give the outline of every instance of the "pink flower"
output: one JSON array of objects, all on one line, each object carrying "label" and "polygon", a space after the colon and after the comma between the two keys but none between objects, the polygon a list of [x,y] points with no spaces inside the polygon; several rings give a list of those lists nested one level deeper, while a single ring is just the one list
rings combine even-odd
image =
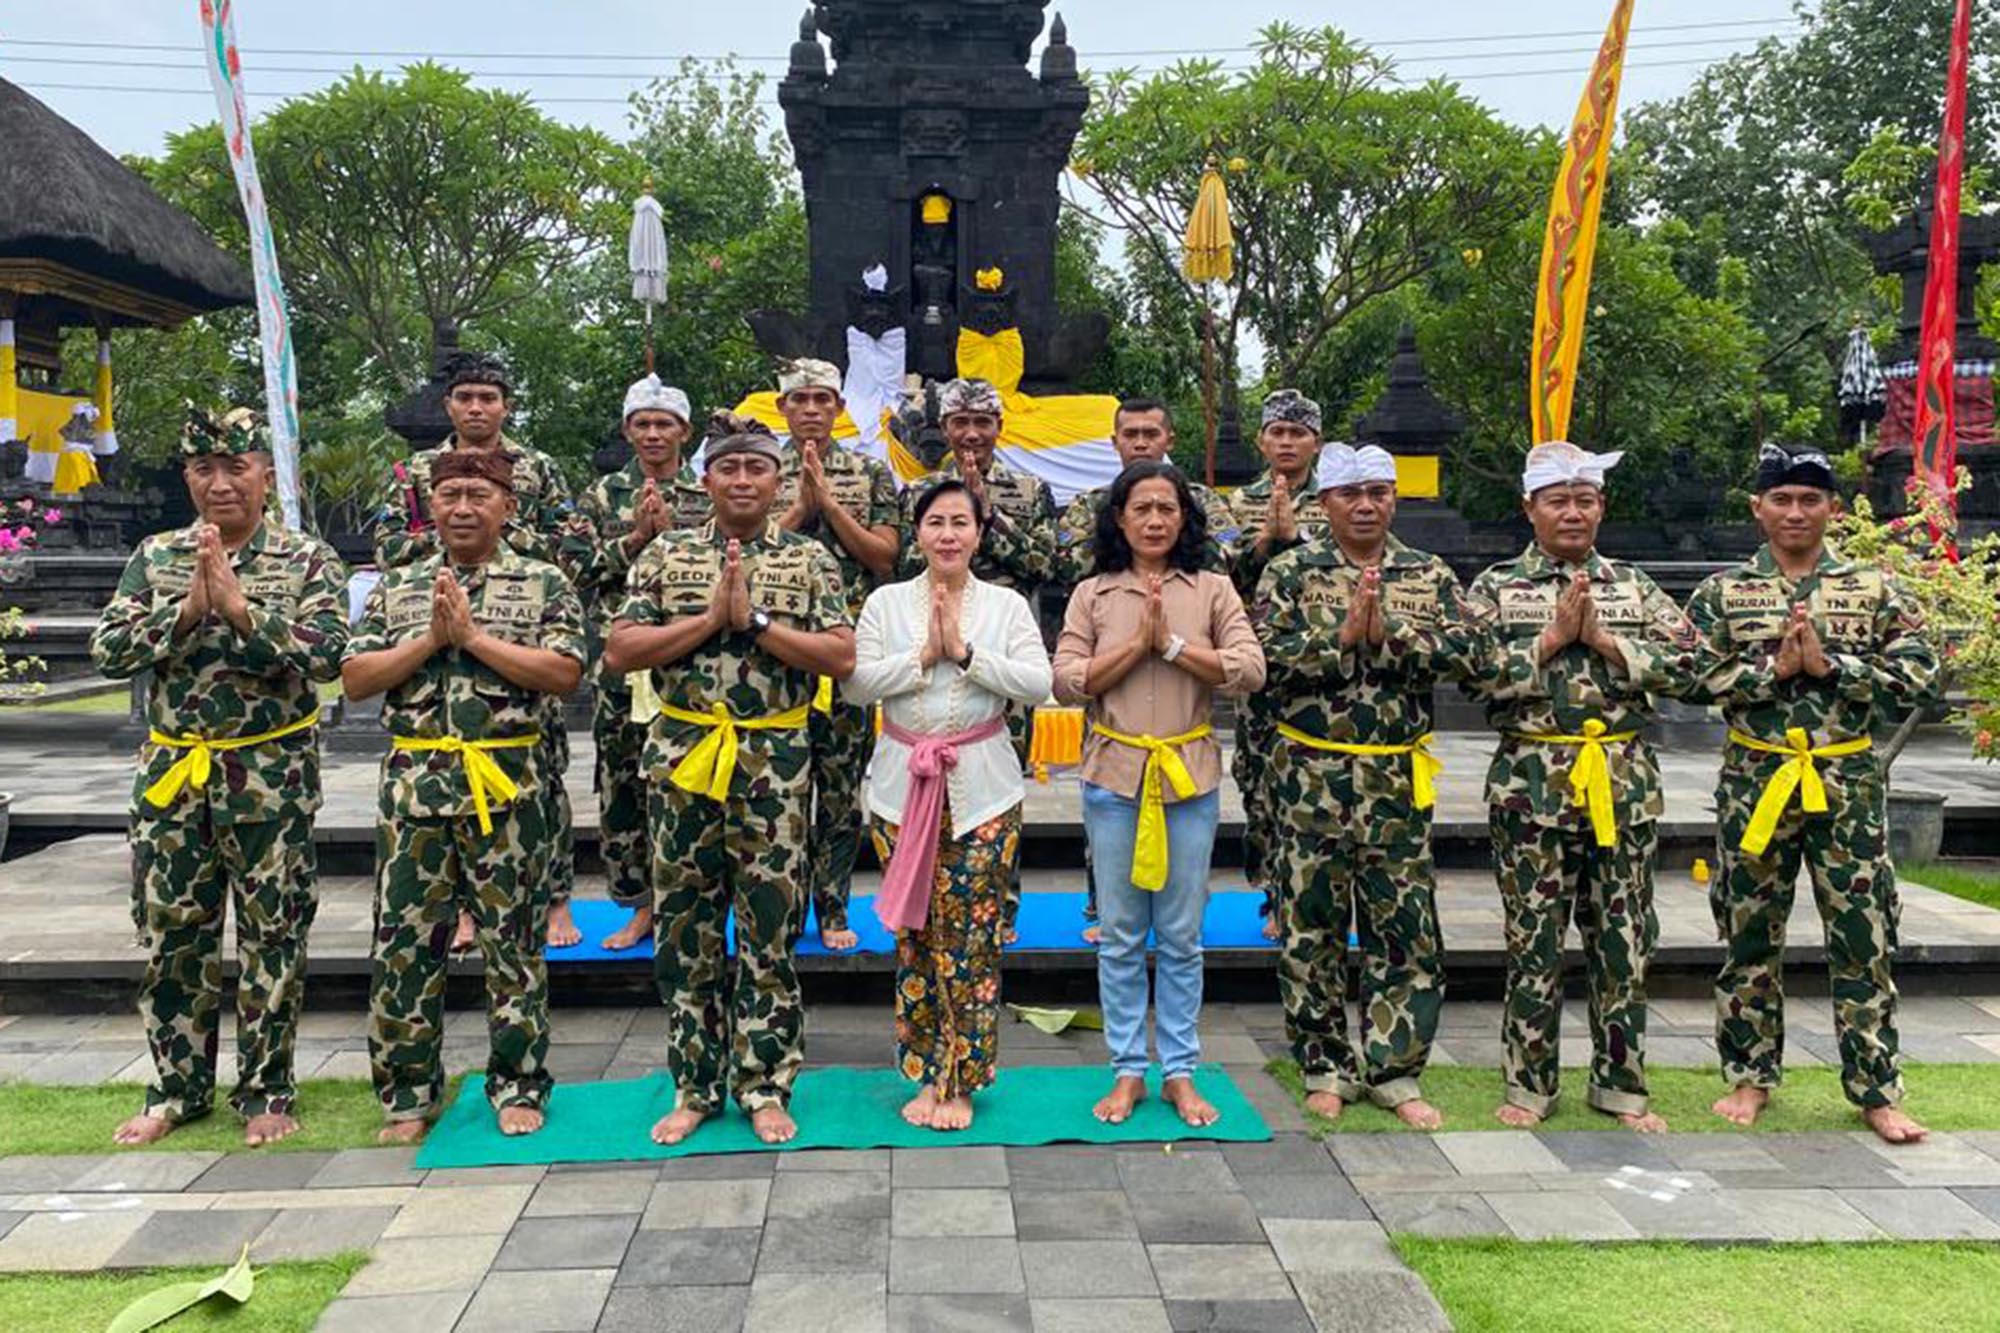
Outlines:
[{"label": "pink flower", "polygon": [[12,530],[0,527],[0,552],[14,553],[20,549],[20,543],[18,538]]},{"label": "pink flower", "polygon": [[44,512],[42,518],[44,523],[49,525],[60,524],[63,520],[63,514],[60,509],[50,508]]}]

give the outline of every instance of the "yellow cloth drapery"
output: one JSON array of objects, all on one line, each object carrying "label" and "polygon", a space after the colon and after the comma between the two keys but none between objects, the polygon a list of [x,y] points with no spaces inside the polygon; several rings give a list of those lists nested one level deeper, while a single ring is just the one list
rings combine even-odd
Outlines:
[{"label": "yellow cloth drapery", "polygon": [[1595,718],[1585,722],[1583,733],[1579,735],[1523,733],[1517,739],[1543,744],[1574,746],[1578,751],[1569,777],[1575,804],[1587,809],[1597,846],[1610,847],[1616,844],[1616,818],[1605,745],[1629,742],[1637,738],[1637,731],[1607,734],[1603,723]]},{"label": "yellow cloth drapery", "polygon": [[1194,796],[1195,783],[1179,753],[1179,747],[1212,734],[1212,725],[1206,724],[1169,738],[1119,733],[1099,725],[1092,727],[1096,734],[1116,743],[1147,751],[1148,756],[1142,777],[1136,838],[1132,864],[1132,883],[1143,890],[1158,891],[1165,886],[1169,869],[1169,843],[1166,825],[1163,783],[1171,785],[1180,800]]},{"label": "yellow cloth drapery", "polygon": [[1731,728],[1729,735],[1730,742],[1755,752],[1788,757],[1767,782],[1753,811],[1752,818],[1740,842],[1741,851],[1760,857],[1766,849],[1795,790],[1800,794],[1802,808],[1808,813],[1821,814],[1828,810],[1826,790],[1814,760],[1860,754],[1872,748],[1870,738],[1862,737],[1813,748],[1809,734],[1803,728],[1788,728],[1785,745],[1772,744]]},{"label": "yellow cloth drapery", "polygon": [[1443,765],[1428,749],[1433,736],[1427,733],[1411,743],[1402,745],[1382,745],[1335,742],[1318,737],[1281,722],[1277,728],[1280,735],[1291,741],[1322,752],[1365,757],[1396,757],[1406,755],[1410,757],[1413,788],[1413,805],[1416,810],[1427,810],[1435,805],[1436,778],[1443,772]]},{"label": "yellow cloth drapery", "polygon": [[456,753],[460,755],[482,835],[492,833],[490,806],[493,797],[503,806],[513,801],[519,794],[518,786],[490,754],[492,750],[529,748],[540,743],[539,732],[523,736],[488,740],[467,740],[453,736],[430,739],[397,736],[392,738],[393,748],[399,751]]},{"label": "yellow cloth drapery", "polygon": [[779,714],[758,718],[736,719],[724,704],[718,702],[706,713],[686,710],[661,702],[659,714],[677,721],[707,728],[707,733],[670,772],[670,781],[683,790],[719,802],[726,801],[738,758],[739,730],[795,730],[805,726],[809,719],[809,705],[802,705]]},{"label": "yellow cloth drapery", "polygon": [[317,725],[318,717],[316,713],[291,724],[251,736],[212,741],[195,735],[174,736],[152,728],[149,734],[149,742],[166,748],[185,752],[144,793],[144,799],[154,806],[163,808],[171,804],[189,786],[204,788],[212,774],[212,753],[240,750],[280,739],[309,729]]}]

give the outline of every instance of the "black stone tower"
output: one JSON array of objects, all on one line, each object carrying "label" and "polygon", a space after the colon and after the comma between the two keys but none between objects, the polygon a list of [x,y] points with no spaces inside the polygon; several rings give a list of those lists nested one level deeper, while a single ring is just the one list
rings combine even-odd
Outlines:
[{"label": "black stone tower", "polygon": [[[1087,365],[1106,337],[1103,321],[1065,320],[1056,311],[1054,284],[1060,177],[1090,99],[1060,14],[1053,19],[1037,76],[1028,64],[1049,0],[823,0],[806,12],[778,95],[803,182],[810,232],[810,308],[804,312],[758,311],[750,319],[765,349],[777,355],[811,354],[845,362],[845,327],[909,329],[909,368],[936,379],[951,376],[960,326],[991,332],[1016,324],[1023,333],[1029,382],[1060,383]],[[874,294],[862,285],[862,271],[879,263],[888,271],[887,292]],[[999,291],[981,290],[976,274],[998,267],[1005,275]]]}]

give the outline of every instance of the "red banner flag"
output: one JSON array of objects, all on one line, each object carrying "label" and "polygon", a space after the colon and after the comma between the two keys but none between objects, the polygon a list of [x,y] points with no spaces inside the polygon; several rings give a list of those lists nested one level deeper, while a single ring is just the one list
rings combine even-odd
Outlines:
[{"label": "red banner flag", "polygon": [[1916,473],[1956,512],[1955,332],[1958,319],[1958,279],[1965,122],[1970,39],[1971,0],[1958,0],[1949,61],[1943,121],[1941,130],[1920,344],[1913,438],[1913,465]]}]

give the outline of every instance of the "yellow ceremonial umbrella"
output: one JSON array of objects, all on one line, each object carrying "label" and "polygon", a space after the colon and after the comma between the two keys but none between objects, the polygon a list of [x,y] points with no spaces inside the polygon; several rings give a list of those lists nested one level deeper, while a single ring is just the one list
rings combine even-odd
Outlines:
[{"label": "yellow ceremonial umbrella", "polygon": [[[1227,191],[1222,177],[1212,160],[1203,172],[1184,242],[1183,272],[1190,281],[1206,284],[1217,281],[1228,282],[1233,276],[1233,254],[1234,246]],[[1214,314],[1208,298],[1203,298],[1203,386],[1206,435],[1206,483],[1212,487],[1215,482],[1216,391]]]}]

